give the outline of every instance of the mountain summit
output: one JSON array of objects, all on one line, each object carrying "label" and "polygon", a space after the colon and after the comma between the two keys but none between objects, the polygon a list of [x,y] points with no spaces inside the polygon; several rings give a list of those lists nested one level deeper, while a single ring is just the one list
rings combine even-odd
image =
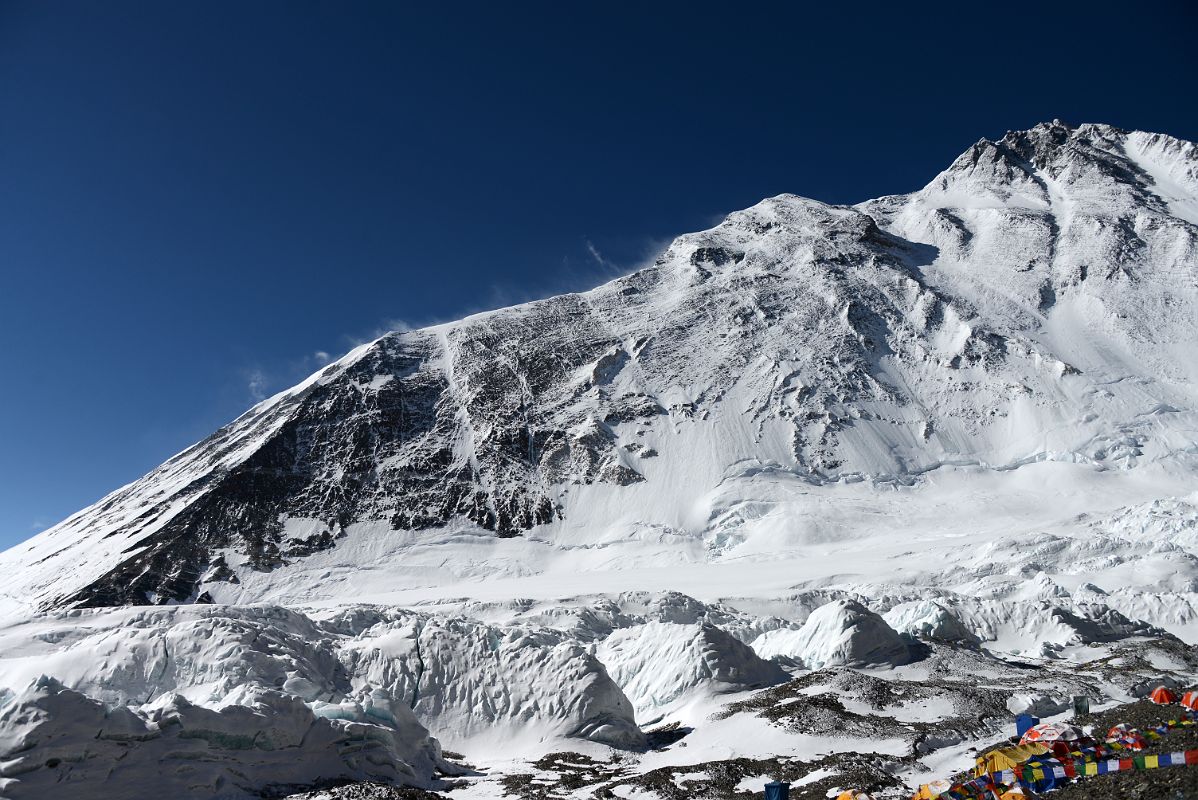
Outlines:
[{"label": "mountain summit", "polygon": [[1027,488],[1042,477],[1019,478],[1030,465],[1067,464],[1081,476],[1066,493],[1119,500],[1102,476],[1127,475],[1125,486],[1193,482],[1198,452],[1198,148],[1170,136],[1056,122],[976,143],[920,191],[839,207],[785,194],[732,214],[716,227],[677,238],[653,265],[592,290],[484,313],[445,325],[386,334],[267,401],[141,478],[0,557],[6,583],[0,616],[48,608],[347,596],[355,590],[354,571],[387,568],[386,586],[399,589],[487,577],[520,576],[598,556],[610,568],[714,563],[857,534],[827,502],[855,491],[913,492],[955,474]]}]

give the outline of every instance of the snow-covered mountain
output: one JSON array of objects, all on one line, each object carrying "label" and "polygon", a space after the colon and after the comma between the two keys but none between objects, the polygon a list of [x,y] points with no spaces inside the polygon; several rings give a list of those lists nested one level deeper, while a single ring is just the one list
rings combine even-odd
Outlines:
[{"label": "snow-covered mountain", "polygon": [[[473,316],[456,323],[382,336],[251,411],[139,480],[1,557],[9,600],[36,608],[255,598],[237,582],[301,563],[369,532],[386,549],[433,541],[451,531],[498,537],[526,535],[561,545],[645,536],[676,541],[680,559],[718,558],[768,511],[745,508],[739,486],[774,481],[800,487],[916,484],[948,466],[1008,472],[1039,461],[1084,464],[1097,473],[1171,464],[1192,475],[1198,417],[1198,150],[1169,136],[1054,123],[974,145],[921,191],[843,208],[785,194],[733,215],[711,230],[680,237],[649,267],[593,290]],[[525,566],[494,564],[497,573]]]},{"label": "snow-covered mountain", "polygon": [[[54,727],[55,715],[120,716],[115,736],[153,753],[201,730],[256,787],[281,780],[272,762],[249,760],[207,709],[250,708],[265,740],[291,742],[303,728],[342,755],[319,775],[418,783],[400,776],[452,771],[429,734],[458,747],[514,748],[562,736],[634,750],[647,745],[641,727],[715,695],[779,683],[790,670],[917,665],[931,647],[1050,660],[1084,655],[1132,636],[1198,642],[1198,358],[1198,147],[1164,135],[1056,122],[978,142],[920,191],[839,207],[785,194],[731,215],[713,229],[677,238],[653,265],[595,289],[380,337],[269,400],[158,468],[0,558],[0,760]],[[204,776],[208,788],[241,783],[220,770]],[[352,744],[365,734],[375,748],[365,761]],[[64,754],[86,746],[64,732]]]}]

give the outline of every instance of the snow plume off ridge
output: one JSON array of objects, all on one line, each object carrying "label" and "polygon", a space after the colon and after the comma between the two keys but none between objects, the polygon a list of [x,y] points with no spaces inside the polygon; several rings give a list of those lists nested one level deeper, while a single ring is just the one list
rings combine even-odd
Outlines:
[{"label": "snow plume off ridge", "polygon": [[[1138,635],[1198,638],[1198,294],[1198,149],[1170,136],[1056,122],[974,145],[920,191],[839,207],[784,194],[730,215],[714,229],[678,237],[652,266],[597,288],[378,338],[274,397],[138,480],[0,557],[0,631],[0,783],[40,780],[5,760],[46,740],[55,714],[96,715],[128,751],[172,752],[174,736],[206,737],[236,768],[209,770],[194,784],[232,793],[279,782],[275,763],[226,735],[225,706],[280,749],[325,741],[320,776],[426,785],[449,770],[435,742],[517,744],[566,737],[627,749],[647,746],[640,725],[701,698],[781,682],[787,670],[916,665],[930,643],[1053,660]],[[64,754],[74,753],[70,731],[57,732]],[[350,743],[371,740],[369,758]]]}]

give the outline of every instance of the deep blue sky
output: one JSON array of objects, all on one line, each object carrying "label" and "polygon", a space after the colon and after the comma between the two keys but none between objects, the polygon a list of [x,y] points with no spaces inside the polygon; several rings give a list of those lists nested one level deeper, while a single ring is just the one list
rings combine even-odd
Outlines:
[{"label": "deep blue sky", "polygon": [[262,394],[285,387],[393,321],[416,325],[594,284],[636,265],[664,241],[774,193],[792,192],[835,203],[917,189],[975,140],[1050,119],[1101,121],[1198,139],[1196,15],[1184,3],[984,4],[782,4],[745,11],[736,4],[507,3],[451,4],[264,2],[10,2],[0,4],[0,459],[0,548],[16,543],[140,474],[238,414]]}]

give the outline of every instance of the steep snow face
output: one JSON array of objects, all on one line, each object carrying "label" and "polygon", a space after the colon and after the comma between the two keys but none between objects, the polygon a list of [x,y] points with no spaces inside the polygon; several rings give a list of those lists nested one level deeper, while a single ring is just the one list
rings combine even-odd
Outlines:
[{"label": "steep snow face", "polygon": [[798,630],[779,630],[766,633],[753,643],[753,649],[765,657],[783,656],[794,659],[810,670],[833,666],[902,665],[911,659],[908,645],[881,617],[856,601],[845,599],[826,604],[815,610]]},{"label": "steep snow face", "polygon": [[[1195,473],[1198,261],[1193,145],[1163,136],[1056,123],[978,143],[920,192],[839,208],[785,194],[731,215],[712,230],[680,237],[650,267],[597,289],[470,317],[447,325],[384,336],[254,410],[144,478],[0,557],[0,570],[10,576],[0,614],[16,618],[38,608],[197,601],[293,603],[354,600],[363,582],[398,589],[604,570],[628,576],[619,591],[662,587],[658,570],[759,560],[782,550],[874,540],[894,549],[913,532],[904,517],[878,524],[910,496],[912,508],[930,508],[955,479],[961,526],[972,547],[995,538],[995,523],[978,509],[1018,490],[1038,513],[1100,511],[1179,493]],[[789,565],[790,585],[826,578],[828,565],[803,555]],[[1188,573],[1153,572],[1166,591],[1184,596]],[[946,582],[908,557],[925,584]],[[1043,465],[1070,465],[1046,481]],[[1158,552],[1154,564],[1183,557]]]}]

